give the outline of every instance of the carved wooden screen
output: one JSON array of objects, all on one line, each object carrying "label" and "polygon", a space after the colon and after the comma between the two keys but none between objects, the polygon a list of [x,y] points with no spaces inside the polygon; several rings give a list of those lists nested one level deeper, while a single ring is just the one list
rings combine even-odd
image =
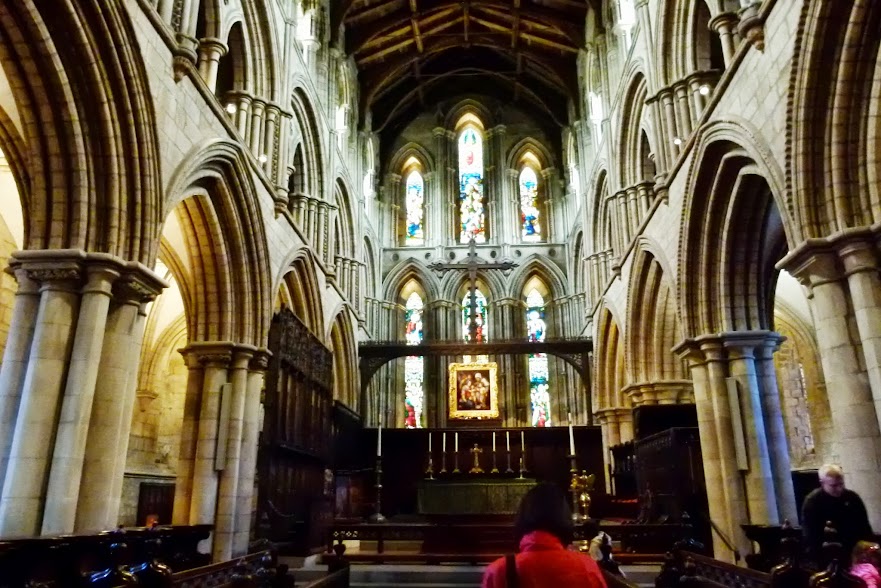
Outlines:
[{"label": "carved wooden screen", "polygon": [[326,489],[325,470],[330,467],[332,446],[332,354],[291,311],[284,309],[275,315],[270,328],[269,347],[272,354],[267,373],[264,404],[265,412],[258,462],[259,481],[258,527],[260,535],[277,541],[292,542],[299,552],[324,544],[326,529],[332,518],[331,495]]}]

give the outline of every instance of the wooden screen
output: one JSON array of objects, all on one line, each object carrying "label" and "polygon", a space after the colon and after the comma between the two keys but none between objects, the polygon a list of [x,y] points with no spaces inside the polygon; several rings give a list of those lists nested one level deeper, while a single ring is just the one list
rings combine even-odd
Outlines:
[{"label": "wooden screen", "polygon": [[139,487],[138,507],[136,525],[141,526],[150,526],[153,522],[166,525],[171,524],[174,499],[175,485],[167,483],[156,483],[142,482]]},{"label": "wooden screen", "polygon": [[304,553],[323,544],[332,515],[332,482],[331,466],[333,405],[332,392],[332,354],[291,311],[284,309],[273,317],[269,338],[269,348],[272,353],[266,376],[265,414],[258,459],[258,535],[292,545],[294,551]]}]

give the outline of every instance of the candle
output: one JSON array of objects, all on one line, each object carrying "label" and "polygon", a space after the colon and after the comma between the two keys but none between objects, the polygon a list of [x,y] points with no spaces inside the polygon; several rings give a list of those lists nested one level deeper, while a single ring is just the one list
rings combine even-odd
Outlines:
[{"label": "candle", "polygon": [[446,432],[443,432],[442,437],[442,453],[445,453],[446,451]]},{"label": "candle", "polygon": [[506,431],[506,446],[507,452],[510,452],[510,431]]},{"label": "candle", "polygon": [[524,453],[525,453],[525,439],[524,432],[525,431],[521,430],[521,452]]},{"label": "candle", "polygon": [[574,434],[573,426],[571,420],[571,412],[568,416],[569,420],[569,441],[570,455],[575,455]]},{"label": "candle", "polygon": [[429,432],[428,439],[428,452],[431,453],[432,449],[432,434],[433,433]]},{"label": "candle", "polygon": [[454,452],[458,452],[458,432],[455,433],[454,442]]},{"label": "candle", "polygon": [[381,457],[382,451],[381,453],[382,443],[382,428],[381,423],[378,429],[377,450],[377,457]]},{"label": "candle", "polygon": [[496,433],[497,432],[493,431],[492,436],[492,441],[493,453],[497,452],[496,451]]}]

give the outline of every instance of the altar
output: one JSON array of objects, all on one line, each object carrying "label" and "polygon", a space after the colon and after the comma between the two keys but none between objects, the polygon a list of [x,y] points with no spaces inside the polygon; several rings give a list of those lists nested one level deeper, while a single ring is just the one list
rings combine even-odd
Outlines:
[{"label": "altar", "polygon": [[422,480],[417,487],[417,512],[421,515],[515,515],[522,497],[536,484],[536,480],[529,478],[498,478],[482,477],[473,479],[452,479],[446,480],[430,479]]}]

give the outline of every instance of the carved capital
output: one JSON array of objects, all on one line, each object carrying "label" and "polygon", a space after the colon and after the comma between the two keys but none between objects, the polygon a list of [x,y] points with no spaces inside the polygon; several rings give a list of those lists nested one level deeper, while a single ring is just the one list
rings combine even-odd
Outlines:
[{"label": "carved capital", "polygon": [[739,34],[750,43],[759,51],[764,51],[765,43],[764,18],[760,16],[759,11],[760,6],[758,2],[754,2],[740,10],[740,22],[737,29]]},{"label": "carved capital", "polygon": [[268,367],[270,358],[272,354],[268,349],[258,349],[250,360],[249,369],[252,371],[264,372]]}]

